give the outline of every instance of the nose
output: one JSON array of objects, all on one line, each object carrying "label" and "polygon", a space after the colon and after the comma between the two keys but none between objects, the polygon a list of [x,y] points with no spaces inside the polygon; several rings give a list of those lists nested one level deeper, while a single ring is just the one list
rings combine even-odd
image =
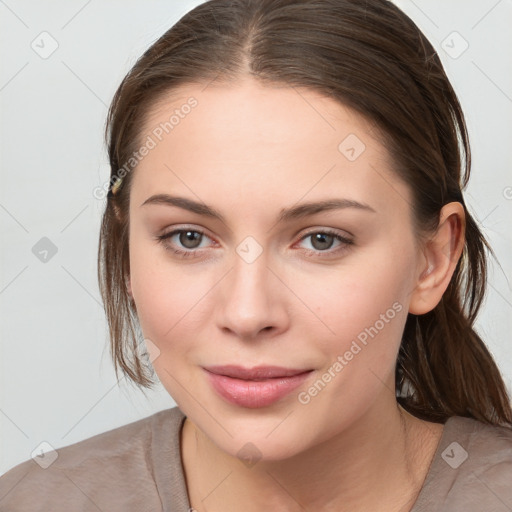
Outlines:
[{"label": "nose", "polygon": [[223,282],[217,297],[217,324],[220,329],[233,334],[242,339],[254,339],[260,336],[280,333],[288,328],[289,316],[286,310],[286,288],[277,276],[275,271],[269,267],[267,259],[264,252],[257,260],[249,263],[235,254],[233,266]]}]

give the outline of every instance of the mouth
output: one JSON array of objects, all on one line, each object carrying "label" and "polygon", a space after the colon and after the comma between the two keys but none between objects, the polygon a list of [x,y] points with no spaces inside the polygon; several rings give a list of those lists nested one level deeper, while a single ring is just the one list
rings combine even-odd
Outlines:
[{"label": "mouth", "polygon": [[212,387],[221,397],[231,403],[242,407],[251,408],[265,407],[276,402],[290,393],[308,379],[314,370],[310,369],[294,369],[275,366],[261,366],[253,368],[248,368],[232,365],[205,367],[203,368]]},{"label": "mouth", "polygon": [[215,366],[205,367],[206,370],[214,374],[221,375],[228,377],[244,380],[251,380],[258,381],[276,378],[290,377],[301,374],[305,372],[311,371],[311,369],[293,369],[276,366],[260,366],[252,368],[246,368],[234,365]]}]

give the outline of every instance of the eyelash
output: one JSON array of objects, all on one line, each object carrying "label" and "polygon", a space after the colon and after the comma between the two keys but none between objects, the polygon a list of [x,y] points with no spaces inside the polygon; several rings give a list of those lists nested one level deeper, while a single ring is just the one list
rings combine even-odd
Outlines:
[{"label": "eyelash", "polygon": [[[322,251],[307,249],[304,250],[307,256],[316,256],[322,258],[332,257],[350,249],[353,244],[353,241],[340,235],[336,232],[330,229],[312,231],[302,236],[299,242],[308,238],[316,234],[321,234],[330,235],[343,244],[339,249]],[[186,250],[171,248],[166,241],[172,237],[172,236],[186,232],[193,232],[209,238],[203,231],[189,228],[182,228],[160,235],[156,236],[156,240],[163,245],[165,249],[172,252],[182,258],[191,258],[198,257],[197,253],[201,251],[200,249],[192,249]],[[327,256],[323,256],[324,252]]]}]

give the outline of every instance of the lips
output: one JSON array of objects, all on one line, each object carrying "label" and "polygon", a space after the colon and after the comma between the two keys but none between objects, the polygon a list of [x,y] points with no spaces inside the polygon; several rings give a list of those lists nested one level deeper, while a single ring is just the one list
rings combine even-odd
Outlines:
[{"label": "lips", "polygon": [[294,369],[272,366],[263,366],[252,368],[247,368],[231,365],[204,367],[203,369],[213,390],[222,398],[232,404],[247,408],[259,408],[271,405],[288,395],[307,380],[314,370]]},{"label": "lips", "polygon": [[275,366],[260,366],[252,368],[246,368],[234,365],[223,365],[221,366],[217,366],[205,367],[206,370],[215,374],[243,380],[251,380],[258,381],[276,378],[289,377],[301,374],[311,370],[309,369],[293,369]]}]

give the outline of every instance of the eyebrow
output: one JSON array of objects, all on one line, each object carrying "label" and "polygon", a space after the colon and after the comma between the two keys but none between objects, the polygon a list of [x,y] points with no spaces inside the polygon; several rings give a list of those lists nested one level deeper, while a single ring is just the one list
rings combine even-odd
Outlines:
[{"label": "eyebrow", "polygon": [[[309,216],[326,211],[351,208],[376,213],[372,207],[364,203],[349,199],[334,199],[305,203],[285,209],[281,210],[277,220],[280,223]],[[225,223],[223,215],[215,209],[207,205],[187,198],[165,194],[156,194],[145,200],[140,207],[151,204],[175,206],[203,216],[215,219]]]}]

